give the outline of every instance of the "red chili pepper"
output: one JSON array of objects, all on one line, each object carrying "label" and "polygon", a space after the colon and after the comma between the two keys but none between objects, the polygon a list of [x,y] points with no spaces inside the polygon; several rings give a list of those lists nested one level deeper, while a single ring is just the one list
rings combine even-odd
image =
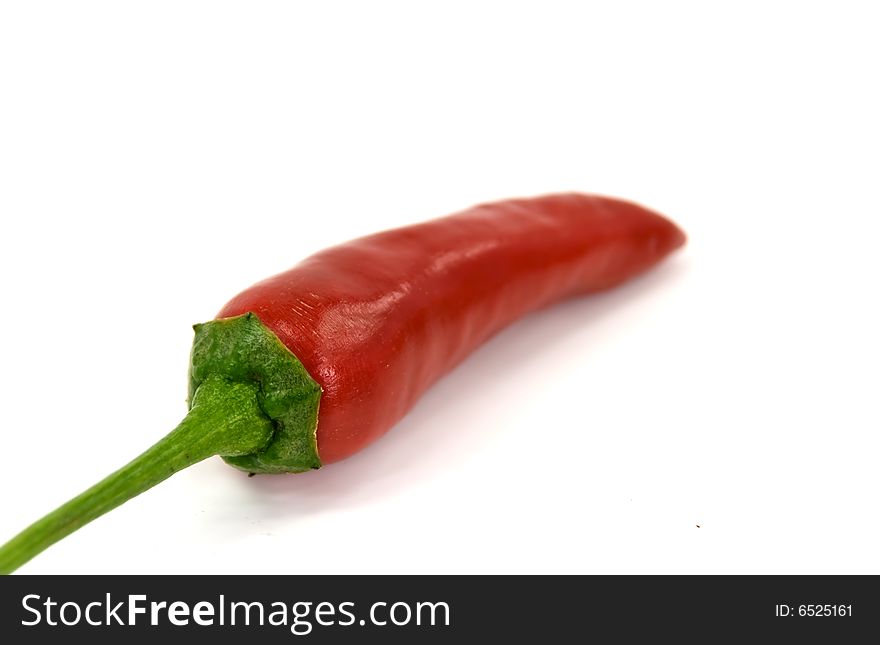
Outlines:
[{"label": "red chili pepper", "polygon": [[640,206],[620,200],[574,193],[484,204],[455,215],[362,238],[315,254],[290,270],[258,283],[232,299],[212,322],[197,326],[191,364],[190,413],[177,429],[136,460],[22,532],[0,549],[0,572],[10,572],[59,539],[186,466],[218,453],[234,466],[252,472],[298,472],[343,459],[389,431],[429,386],[489,337],[524,314],[567,297],[610,288],[647,269],[685,242],[684,234],[670,221]]}]

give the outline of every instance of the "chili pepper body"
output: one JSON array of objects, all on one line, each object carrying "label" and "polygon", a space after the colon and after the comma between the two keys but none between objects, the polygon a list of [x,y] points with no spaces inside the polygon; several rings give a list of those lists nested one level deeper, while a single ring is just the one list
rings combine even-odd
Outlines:
[{"label": "chili pepper body", "polygon": [[318,453],[323,464],[338,461],[360,450],[391,428],[432,384],[495,333],[523,315],[564,298],[610,288],[650,268],[685,241],[684,233],[669,220],[636,204],[616,199],[578,194],[561,194],[484,204],[450,216],[369,236],[317,253],[287,271],[256,284],[233,298],[219,313],[220,319],[253,312],[298,359],[322,389],[317,427]]}]

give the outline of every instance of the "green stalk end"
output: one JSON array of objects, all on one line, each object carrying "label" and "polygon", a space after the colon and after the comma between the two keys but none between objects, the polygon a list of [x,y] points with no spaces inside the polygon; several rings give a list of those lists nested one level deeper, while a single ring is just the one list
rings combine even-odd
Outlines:
[{"label": "green stalk end", "polygon": [[130,463],[28,527],[0,548],[0,574],[8,574],[64,537],[185,468],[217,454],[233,466],[251,473],[301,472],[320,467],[316,437],[318,408],[321,390],[300,362],[253,313],[243,315],[196,325],[190,371],[190,411],[176,429]]},{"label": "green stalk end", "polygon": [[217,376],[202,383],[193,397],[190,412],[172,432],[125,466],[25,529],[0,548],[0,575],[10,573],[56,542],[98,517],[156,485],[182,469],[215,455],[244,455],[260,451],[271,441],[274,430],[272,421],[262,412],[258,402],[258,388],[253,384],[230,382]]}]

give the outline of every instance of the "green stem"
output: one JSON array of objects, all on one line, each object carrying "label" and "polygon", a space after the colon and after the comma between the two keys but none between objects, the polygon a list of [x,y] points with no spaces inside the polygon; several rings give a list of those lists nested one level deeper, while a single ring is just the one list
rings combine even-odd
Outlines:
[{"label": "green stem", "polygon": [[256,383],[231,382],[219,377],[211,377],[200,384],[193,396],[191,410],[181,423],[169,434],[130,463],[28,527],[0,548],[0,575],[10,573],[53,544],[86,524],[161,482],[180,470],[215,455],[232,456],[253,454],[265,448],[273,437],[274,425],[261,409],[258,401],[259,387]]}]

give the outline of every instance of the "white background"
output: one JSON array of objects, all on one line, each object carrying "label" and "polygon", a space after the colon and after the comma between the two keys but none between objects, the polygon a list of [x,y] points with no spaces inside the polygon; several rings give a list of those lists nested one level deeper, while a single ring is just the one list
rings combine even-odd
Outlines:
[{"label": "white background", "polygon": [[433,389],[392,433],[356,457],[308,475],[248,478],[215,459],[191,468],[80,531],[22,568],[23,573],[675,572],[880,572],[878,433],[880,174],[880,41],[871,2],[541,2],[524,3],[9,2],[0,9],[0,337],[1,540],[113,470],[174,426],[183,414],[191,323],[207,320],[236,292],[328,245],[381,229],[452,212],[480,201],[563,190],[591,191],[630,198],[664,212],[688,230],[689,246],[659,270],[613,293],[564,304],[514,324]]}]

